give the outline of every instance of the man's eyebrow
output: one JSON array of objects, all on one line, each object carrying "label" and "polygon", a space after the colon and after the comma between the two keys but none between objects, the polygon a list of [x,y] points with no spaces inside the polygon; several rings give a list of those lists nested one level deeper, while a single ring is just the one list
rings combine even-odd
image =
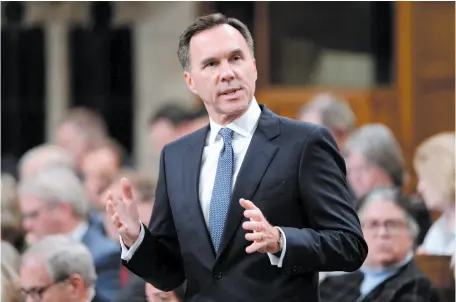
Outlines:
[{"label": "man's eyebrow", "polygon": [[[218,59],[214,57],[210,57],[205,59],[201,62],[202,67],[203,66],[204,66],[211,62],[215,61]],[[242,55],[243,53],[243,51],[239,48],[232,50],[229,54],[230,57],[234,55]]]}]

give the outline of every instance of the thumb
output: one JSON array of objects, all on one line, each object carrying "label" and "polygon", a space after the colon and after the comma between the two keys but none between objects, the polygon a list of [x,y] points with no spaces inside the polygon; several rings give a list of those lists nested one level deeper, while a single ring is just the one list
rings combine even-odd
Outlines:
[{"label": "thumb", "polygon": [[240,201],[241,206],[245,209],[248,210],[253,210],[258,208],[249,200],[248,200],[241,198]]},{"label": "thumb", "polygon": [[131,202],[133,201],[133,197],[132,188],[130,183],[128,179],[124,177],[124,178],[121,179],[122,197],[124,200],[125,201]]}]

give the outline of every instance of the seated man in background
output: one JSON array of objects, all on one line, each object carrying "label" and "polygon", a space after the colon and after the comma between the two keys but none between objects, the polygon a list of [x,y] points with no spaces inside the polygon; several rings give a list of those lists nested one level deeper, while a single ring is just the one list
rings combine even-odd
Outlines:
[{"label": "seated man in background", "polygon": [[[346,162],[347,172],[347,179],[350,186],[357,199],[357,208],[362,204],[365,197],[370,191],[376,188],[389,188],[391,187],[403,190],[408,178],[406,172],[402,149],[390,129],[384,125],[380,124],[368,124],[361,127],[351,134],[346,142],[342,151]],[[409,197],[410,209],[421,230],[416,243],[419,245],[423,241],[424,237],[432,222],[430,214],[423,202],[418,199]]]},{"label": "seated man in background", "polygon": [[206,125],[209,121],[207,112],[204,107],[195,109],[187,108],[179,103],[184,103],[181,101],[174,101],[169,100],[158,111],[153,114],[149,120],[149,139],[153,150],[159,155],[164,146],[169,143]]},{"label": "seated man in background", "polygon": [[320,93],[315,96],[304,105],[300,110],[298,116],[299,120],[325,126],[330,131],[337,143],[339,149],[342,149],[345,142],[351,132],[355,129],[356,123],[356,118],[348,102],[329,93]]},{"label": "seated man in background", "polygon": [[70,169],[75,169],[75,160],[71,153],[65,149],[57,145],[49,144],[46,143],[32,148],[23,154],[18,163],[19,177],[20,180],[24,180],[33,176],[38,172],[43,169],[50,167],[57,166],[66,167]]},{"label": "seated man in background", "polygon": [[359,211],[359,215],[369,252],[365,262],[358,271],[344,275],[327,277],[320,285],[320,296],[322,302],[352,302],[356,301],[371,302],[403,302],[407,301],[426,302],[435,302],[439,301],[437,293],[428,279],[413,262],[413,246],[420,229],[413,217],[409,214],[407,206],[403,201],[400,193],[397,189],[389,188],[373,190],[366,198]]},{"label": "seated man in background", "polygon": [[22,263],[20,271],[21,290],[27,301],[54,302],[83,302],[98,301],[94,298],[95,292],[94,287],[97,277],[92,257],[87,248],[82,244],[72,240],[63,235],[59,236],[58,235],[45,237],[31,246],[22,257]]},{"label": "seated man in background", "polygon": [[120,250],[117,245],[104,235],[99,228],[88,224],[89,203],[82,184],[74,171],[59,167],[55,167],[40,171],[33,177],[20,184],[19,191],[19,198],[23,221],[23,226],[26,232],[30,233],[37,241],[47,235],[62,234],[66,235],[77,241],[81,242],[87,246],[93,257],[98,276],[96,287],[96,294],[99,301],[112,301],[116,294],[119,286],[120,270]]}]

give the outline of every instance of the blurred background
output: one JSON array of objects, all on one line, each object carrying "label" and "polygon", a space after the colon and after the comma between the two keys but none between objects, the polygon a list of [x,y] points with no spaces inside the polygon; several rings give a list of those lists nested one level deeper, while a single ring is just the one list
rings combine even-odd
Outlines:
[{"label": "blurred background", "polygon": [[[408,194],[416,194],[419,180],[416,170],[416,151],[425,139],[444,132],[455,133],[455,2],[230,2],[138,2],[132,1],[74,2],[52,1],[30,2],[1,2],[1,149],[2,171],[19,184],[32,170],[26,168],[26,152],[41,147],[60,146],[70,152],[75,162],[70,165],[82,179],[85,191],[95,208],[102,212],[103,206],[100,196],[125,167],[153,180],[157,174],[159,152],[164,144],[206,124],[207,116],[200,100],[188,91],[177,56],[178,36],[199,15],[216,12],[240,19],[248,26],[255,40],[255,53],[259,75],[256,98],[279,115],[319,123],[330,128],[342,150],[353,131],[369,124],[380,124],[390,131],[394,149],[396,141],[406,177],[399,187]],[[316,105],[319,99],[330,99],[343,104],[326,117],[309,115],[322,112],[324,105]],[[49,149],[40,158],[40,164],[61,153]],[[445,211],[428,207],[434,222]],[[154,189],[152,180],[145,187],[138,179],[138,188]],[[361,187],[358,199],[366,193]],[[422,241],[429,224],[424,226]],[[2,210],[4,184],[2,177]],[[103,232],[109,237],[108,226]]]}]

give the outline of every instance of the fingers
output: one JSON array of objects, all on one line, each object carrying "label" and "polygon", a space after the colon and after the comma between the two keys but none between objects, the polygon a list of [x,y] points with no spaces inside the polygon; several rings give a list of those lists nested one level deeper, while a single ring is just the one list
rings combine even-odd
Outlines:
[{"label": "fingers", "polygon": [[266,230],[266,229],[265,225],[261,222],[253,221],[247,221],[243,223],[243,227],[245,230],[252,231],[261,232]]},{"label": "fingers", "polygon": [[248,210],[253,210],[258,209],[251,201],[241,198],[240,201],[241,206],[245,209]]},{"label": "fingers", "polygon": [[108,216],[113,216],[115,212],[114,207],[112,194],[110,191],[107,193],[106,202],[106,209]]},{"label": "fingers", "polygon": [[122,193],[122,197],[124,201],[131,202],[133,199],[133,195],[131,185],[128,179],[126,178],[122,178],[121,181]]},{"label": "fingers", "polygon": [[263,220],[263,216],[260,210],[258,209],[254,209],[256,210],[246,210],[244,211],[244,215],[246,218],[250,218],[252,220],[257,221],[261,221]]},{"label": "fingers", "polygon": [[246,233],[245,238],[250,241],[262,241],[264,239],[264,235],[265,234],[256,232],[254,233]]},{"label": "fingers", "polygon": [[250,254],[251,253],[253,253],[259,251],[261,252],[267,245],[268,244],[264,241],[256,241],[246,248],[246,252]]}]

